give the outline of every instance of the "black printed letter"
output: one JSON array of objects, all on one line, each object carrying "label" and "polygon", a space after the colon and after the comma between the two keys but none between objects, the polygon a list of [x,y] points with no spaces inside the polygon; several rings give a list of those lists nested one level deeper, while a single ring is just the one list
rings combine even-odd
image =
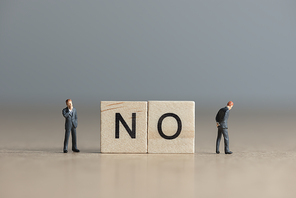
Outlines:
[{"label": "black printed letter", "polygon": [[[167,113],[163,115],[162,115],[159,120],[158,123],[158,131],[161,137],[165,138],[163,139],[167,139],[169,140],[177,138],[180,134],[182,129],[182,124],[181,120],[178,116],[178,115],[171,113]],[[170,116],[173,117],[176,119],[178,126],[177,132],[174,135],[170,136],[165,135],[162,130],[162,122],[164,119],[165,118]]]},{"label": "black printed letter", "polygon": [[132,131],[126,123],[124,119],[122,117],[120,113],[116,113],[115,124],[115,138],[119,138],[119,121],[121,122],[129,134],[131,138],[136,138],[136,113],[132,113]]}]

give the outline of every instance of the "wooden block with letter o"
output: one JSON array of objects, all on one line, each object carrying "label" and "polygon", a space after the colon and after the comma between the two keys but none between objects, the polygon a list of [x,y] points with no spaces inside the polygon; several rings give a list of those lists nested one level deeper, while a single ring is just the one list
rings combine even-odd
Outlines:
[{"label": "wooden block with letter o", "polygon": [[147,102],[137,102],[125,101],[121,102],[117,101],[102,101],[101,104],[101,153],[147,153]]},{"label": "wooden block with letter o", "polygon": [[194,101],[149,101],[148,104],[148,153],[194,153],[195,129],[195,105]]}]

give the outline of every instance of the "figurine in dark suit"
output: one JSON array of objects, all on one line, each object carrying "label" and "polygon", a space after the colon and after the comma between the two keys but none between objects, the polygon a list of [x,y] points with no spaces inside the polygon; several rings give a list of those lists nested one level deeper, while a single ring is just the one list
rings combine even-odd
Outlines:
[{"label": "figurine in dark suit", "polygon": [[233,106],[233,102],[231,101],[229,101],[226,107],[220,109],[217,114],[216,116],[216,120],[218,131],[218,133],[216,143],[216,153],[218,154],[220,153],[219,148],[222,134],[223,134],[224,140],[224,148],[225,154],[232,154],[232,153],[229,149],[229,142],[228,131],[228,127],[227,123],[229,115],[229,111],[231,110]]},{"label": "figurine in dark suit", "polygon": [[73,106],[72,101],[71,99],[67,99],[66,102],[67,107],[62,110],[62,113],[65,118],[65,135],[63,152],[66,153],[68,152],[68,142],[70,134],[71,131],[72,141],[72,151],[75,152],[80,152],[77,147],[76,129],[77,127],[77,112],[75,108]]}]

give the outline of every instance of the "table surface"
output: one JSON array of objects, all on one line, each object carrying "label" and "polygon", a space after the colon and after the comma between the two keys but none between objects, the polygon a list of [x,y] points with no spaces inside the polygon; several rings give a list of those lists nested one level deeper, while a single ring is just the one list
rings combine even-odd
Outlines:
[{"label": "table surface", "polygon": [[296,191],[295,185],[296,181],[296,134],[294,123],[295,117],[292,111],[276,111],[268,110],[264,111],[252,110],[241,112],[234,109],[230,112],[229,125],[230,147],[234,153],[230,155],[223,154],[223,141],[221,145],[221,154],[215,154],[215,141],[217,133],[214,120],[216,112],[196,111],[196,154],[100,154],[99,138],[100,118],[97,110],[84,108],[78,109],[79,125],[77,129],[80,153],[62,153],[62,147],[64,132],[64,121],[61,115],[61,109],[49,108],[24,108],[18,109],[2,108],[0,115],[0,197],[101,197],[241,197],[295,197]]}]

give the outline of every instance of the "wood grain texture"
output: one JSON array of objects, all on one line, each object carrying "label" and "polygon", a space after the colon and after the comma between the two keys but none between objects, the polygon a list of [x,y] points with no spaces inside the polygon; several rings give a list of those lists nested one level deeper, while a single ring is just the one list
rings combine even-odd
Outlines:
[{"label": "wood grain texture", "polygon": [[[192,101],[149,101],[148,104],[148,153],[194,153],[195,131],[195,103]],[[159,132],[159,120],[163,115],[169,113],[173,114],[180,118],[181,124],[182,125],[180,133],[176,138],[172,139],[166,139],[161,136]],[[162,132],[167,136],[170,137],[174,136],[178,130],[179,125],[176,118],[172,116],[166,116],[161,123]]]},{"label": "wood grain texture", "polygon": [[[104,153],[147,153],[147,102],[137,102],[125,101],[121,102],[117,101],[102,101],[101,104],[101,152]],[[116,123],[115,121],[116,113],[120,113],[120,114],[130,129],[132,129],[132,114],[135,113],[136,115],[136,128],[135,138],[131,137],[121,122],[119,122],[119,138],[115,138],[115,133]]]}]

